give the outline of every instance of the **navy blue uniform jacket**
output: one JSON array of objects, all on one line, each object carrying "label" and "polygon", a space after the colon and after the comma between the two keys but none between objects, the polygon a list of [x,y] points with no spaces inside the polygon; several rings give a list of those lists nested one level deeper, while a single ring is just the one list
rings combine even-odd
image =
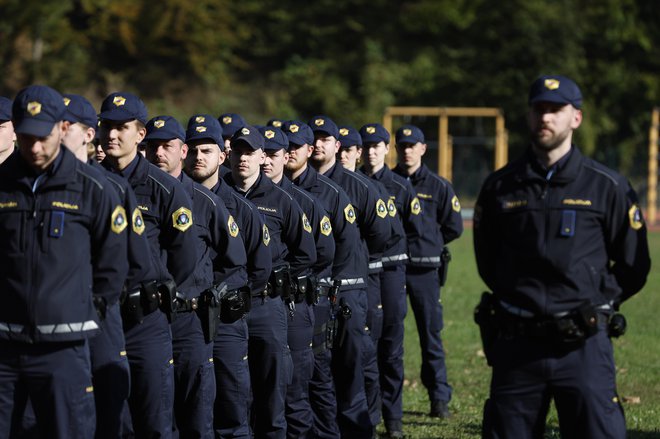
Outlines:
[{"label": "navy blue uniform jacket", "polygon": [[63,146],[52,166],[37,178],[18,152],[11,155],[0,167],[0,293],[2,300],[0,311],[0,338],[29,342],[59,341],[84,339],[98,331],[98,317],[93,304],[92,295],[102,297],[109,304],[117,303],[128,269],[126,258],[126,238],[127,216],[116,194],[102,174],[79,160]]}]

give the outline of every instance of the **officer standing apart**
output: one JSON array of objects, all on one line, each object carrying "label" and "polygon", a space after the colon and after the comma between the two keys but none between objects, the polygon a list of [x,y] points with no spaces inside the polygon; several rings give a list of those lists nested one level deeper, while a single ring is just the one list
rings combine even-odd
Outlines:
[{"label": "officer standing apart", "polygon": [[543,437],[550,399],[554,399],[559,418],[561,434],[564,438],[626,438],[624,414],[617,394],[612,344],[608,338],[608,320],[612,336],[620,335],[620,314],[612,320],[612,313],[623,302],[642,288],[650,268],[646,230],[635,192],[622,176],[583,155],[572,142],[574,132],[582,122],[582,95],[577,85],[569,77],[541,76],[530,86],[528,119],[531,135],[531,145],[523,156],[488,177],[483,186],[475,209],[474,242],[479,273],[494,295],[484,295],[476,314],[481,327],[485,353],[493,371],[489,398],[484,409],[483,436],[487,438],[522,437]]},{"label": "officer standing apart", "polygon": [[12,101],[5,97],[0,96],[0,163],[2,163],[14,152],[16,137],[11,119],[11,113]]},{"label": "officer standing apart", "polygon": [[30,86],[19,92],[13,104],[12,115],[20,153],[13,154],[0,168],[0,287],[3,293],[3,305],[0,310],[0,437],[10,437],[15,400],[23,400],[26,392],[33,405],[39,435],[60,438],[93,438],[95,426],[94,391],[92,383],[88,338],[98,334],[103,308],[117,303],[128,268],[125,256],[127,216],[115,193],[107,188],[107,182],[99,172],[78,161],[74,155],[60,145],[69,123],[63,121],[66,109],[61,94],[46,86]]},{"label": "officer standing apart", "polygon": [[440,298],[440,288],[444,283],[448,268],[448,251],[444,246],[460,236],[463,230],[459,201],[450,183],[445,179],[430,171],[421,161],[426,149],[424,135],[420,129],[411,125],[406,125],[397,130],[395,137],[399,163],[393,171],[410,181],[421,204],[423,227],[421,236],[408,242],[409,260],[406,272],[406,288],[416,321],[422,355],[421,378],[424,385],[427,389],[431,404],[430,416],[445,418],[450,416],[448,406],[453,388],[448,384],[444,350],[440,334],[443,327],[443,310]]}]

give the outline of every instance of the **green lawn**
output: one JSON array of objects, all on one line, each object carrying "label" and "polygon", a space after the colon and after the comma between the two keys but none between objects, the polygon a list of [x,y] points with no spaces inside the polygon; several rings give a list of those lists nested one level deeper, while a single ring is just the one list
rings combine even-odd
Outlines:
[{"label": "green lawn", "polygon": [[[451,244],[453,258],[446,287],[442,290],[445,324],[443,339],[447,353],[447,364],[450,384],[454,387],[454,394],[450,406],[453,416],[450,420],[439,420],[428,417],[429,403],[426,391],[419,378],[421,360],[414,318],[410,309],[406,318],[404,412],[404,431],[407,438],[480,438],[482,407],[487,395],[490,371],[483,357],[479,355],[481,347],[477,326],[473,322],[473,309],[485,287],[477,273],[472,248],[472,230],[467,230],[457,242]],[[628,331],[626,335],[615,341],[615,353],[618,372],[618,392],[623,399],[630,439],[660,438],[660,290],[660,270],[652,270],[645,289],[624,304],[622,311],[628,319]],[[660,232],[656,232],[649,235],[652,261],[660,261]],[[547,438],[559,437],[556,416],[552,412],[549,417]],[[384,431],[381,424],[379,431]]]}]

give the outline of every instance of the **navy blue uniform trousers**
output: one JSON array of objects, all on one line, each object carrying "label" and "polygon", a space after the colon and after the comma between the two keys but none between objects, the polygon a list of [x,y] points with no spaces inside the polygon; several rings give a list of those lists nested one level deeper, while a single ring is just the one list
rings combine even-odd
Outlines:
[{"label": "navy blue uniform trousers", "polygon": [[20,433],[23,411],[17,416],[12,417],[16,400],[23,405],[30,398],[36,421],[36,433],[38,437],[61,438],[93,438],[96,424],[89,346],[87,340],[31,344],[5,341],[0,343],[0,437],[10,437]]},{"label": "navy blue uniform trousers", "polygon": [[331,306],[327,295],[322,295],[314,307],[315,319],[315,326],[313,340],[314,363],[313,374],[309,383],[309,391],[310,403],[313,414],[313,425],[312,436],[319,439],[336,439],[340,437],[339,429],[337,423],[337,403],[331,367],[332,351],[326,346],[327,325],[331,317]]},{"label": "navy blue uniform trousers", "polygon": [[205,342],[200,320],[195,312],[177,313],[171,325],[174,368],[174,407],[175,435],[184,438],[208,438],[213,436],[213,404],[215,397],[215,378],[213,364],[213,344]]},{"label": "navy blue uniform trousers", "polygon": [[156,310],[145,317],[141,324],[130,325],[124,324],[127,354],[130,367],[131,384],[130,395],[128,399],[132,424],[136,437],[160,437],[169,438],[172,434],[173,402],[174,398],[174,380],[171,331],[166,315],[161,310]]},{"label": "navy blue uniform trousers", "polygon": [[214,429],[216,438],[251,438],[248,415],[250,399],[250,373],[248,363],[248,329],[246,317],[231,323],[219,323],[213,348],[213,353],[216,387],[216,396],[214,406]]},{"label": "navy blue uniform trousers", "polygon": [[[372,342],[366,329],[366,317],[368,304],[366,288],[356,288],[354,289],[340,291],[338,301],[342,301],[350,307],[352,314],[350,319],[341,321],[339,333],[332,354],[332,370],[335,383],[338,412],[338,424],[342,437],[359,439],[373,437],[373,426],[369,414],[365,390],[364,361],[365,351]],[[342,344],[341,339],[344,330],[346,334]],[[342,326],[346,327],[345,331]]]},{"label": "navy blue uniform trousers", "polygon": [[367,285],[367,298],[368,304],[366,324],[369,329],[369,333],[371,341],[366,344],[364,354],[364,364],[365,392],[372,426],[375,427],[380,423],[381,411],[381,396],[377,348],[383,327],[383,307],[381,297],[381,272],[369,273]]},{"label": "navy blue uniform trousers", "polygon": [[551,398],[557,410],[562,438],[567,439],[589,438],[622,439],[626,437],[626,431],[624,415],[616,390],[613,351],[611,343],[603,327],[598,333],[586,340],[583,346],[572,350],[538,339],[521,336],[498,339],[493,347],[492,363],[493,367],[490,395],[484,408],[483,438],[544,438],[545,422]]},{"label": "navy blue uniform trousers", "polygon": [[285,402],[287,385],[291,380],[292,372],[291,358],[287,342],[287,322],[288,316],[280,298],[252,298],[252,307],[247,319],[249,333],[248,352],[248,358],[252,389],[252,398],[251,424],[255,437],[264,438],[286,438]]},{"label": "navy blue uniform trousers", "polygon": [[439,401],[450,402],[452,389],[447,380],[447,374],[445,362],[445,355],[440,333],[443,327],[443,309],[440,300],[440,289],[438,269],[433,267],[424,267],[408,266],[406,270],[406,289],[416,321],[422,355],[421,375],[422,383],[426,387],[430,401]]},{"label": "navy blue uniform trousers", "polygon": [[[287,437],[291,439],[308,437],[313,424],[313,416],[309,398],[309,382],[312,376],[314,365],[314,358],[312,350],[312,341],[314,330],[314,312],[313,307],[305,302],[295,303],[295,311],[293,317],[289,316],[287,337],[293,366],[292,376],[287,388],[286,405]],[[283,304],[286,312],[289,308],[287,304]]]},{"label": "navy blue uniform trousers", "polygon": [[402,399],[404,372],[403,356],[404,352],[404,322],[407,311],[407,306],[405,286],[405,264],[384,267],[384,271],[380,273],[381,297],[383,312],[383,318],[382,333],[377,345],[378,357],[378,367],[380,374],[380,388],[382,404],[382,414],[385,421],[401,420],[403,416]]}]

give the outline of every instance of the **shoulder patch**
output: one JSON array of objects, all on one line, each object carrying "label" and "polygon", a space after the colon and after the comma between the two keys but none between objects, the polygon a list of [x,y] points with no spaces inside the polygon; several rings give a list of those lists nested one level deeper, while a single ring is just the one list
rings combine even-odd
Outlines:
[{"label": "shoulder patch", "polygon": [[414,215],[419,215],[421,212],[421,204],[418,198],[414,197],[412,201],[410,206],[411,208],[411,213]]},{"label": "shoulder patch", "polygon": [[392,217],[395,217],[397,212],[397,209],[395,203],[393,199],[388,199],[387,206],[389,215]]},{"label": "shoulder patch", "polygon": [[181,207],[172,214],[173,227],[179,231],[184,232],[192,226],[193,222],[192,214],[189,208]]},{"label": "shoulder patch", "polygon": [[353,207],[350,203],[345,207],[344,211],[346,220],[350,223],[354,223],[356,219],[356,215]]},{"label": "shoulder patch", "polygon": [[457,196],[455,195],[454,195],[451,201],[452,205],[452,209],[456,212],[460,212],[461,210],[460,202],[459,201]]},{"label": "shoulder patch", "polygon": [[387,214],[388,211],[384,201],[383,200],[379,198],[376,203],[376,211],[377,215],[381,218],[386,218]]},{"label": "shoulder patch", "polygon": [[268,246],[270,242],[270,236],[268,228],[266,224],[264,224],[262,230],[262,239],[265,246]]},{"label": "shoulder patch", "polygon": [[135,233],[141,236],[145,229],[145,225],[141,212],[139,208],[135,208],[132,214],[132,228]]},{"label": "shoulder patch", "polygon": [[303,213],[302,216],[302,220],[303,228],[306,232],[311,233],[312,233],[312,228],[310,223],[305,213]]},{"label": "shoulder patch", "polygon": [[232,215],[230,215],[228,219],[228,228],[230,236],[235,237],[237,237],[239,232],[239,228]]},{"label": "shoulder patch", "polygon": [[640,230],[643,226],[643,221],[641,211],[637,205],[634,203],[628,211],[630,226],[633,230]]},{"label": "shoulder patch", "polygon": [[127,226],[127,220],[126,213],[124,207],[117,205],[111,215],[111,229],[114,233],[119,234],[125,230]]},{"label": "shoulder patch", "polygon": [[327,216],[324,215],[320,222],[321,232],[324,236],[329,236],[332,231],[332,228],[330,220]]}]

